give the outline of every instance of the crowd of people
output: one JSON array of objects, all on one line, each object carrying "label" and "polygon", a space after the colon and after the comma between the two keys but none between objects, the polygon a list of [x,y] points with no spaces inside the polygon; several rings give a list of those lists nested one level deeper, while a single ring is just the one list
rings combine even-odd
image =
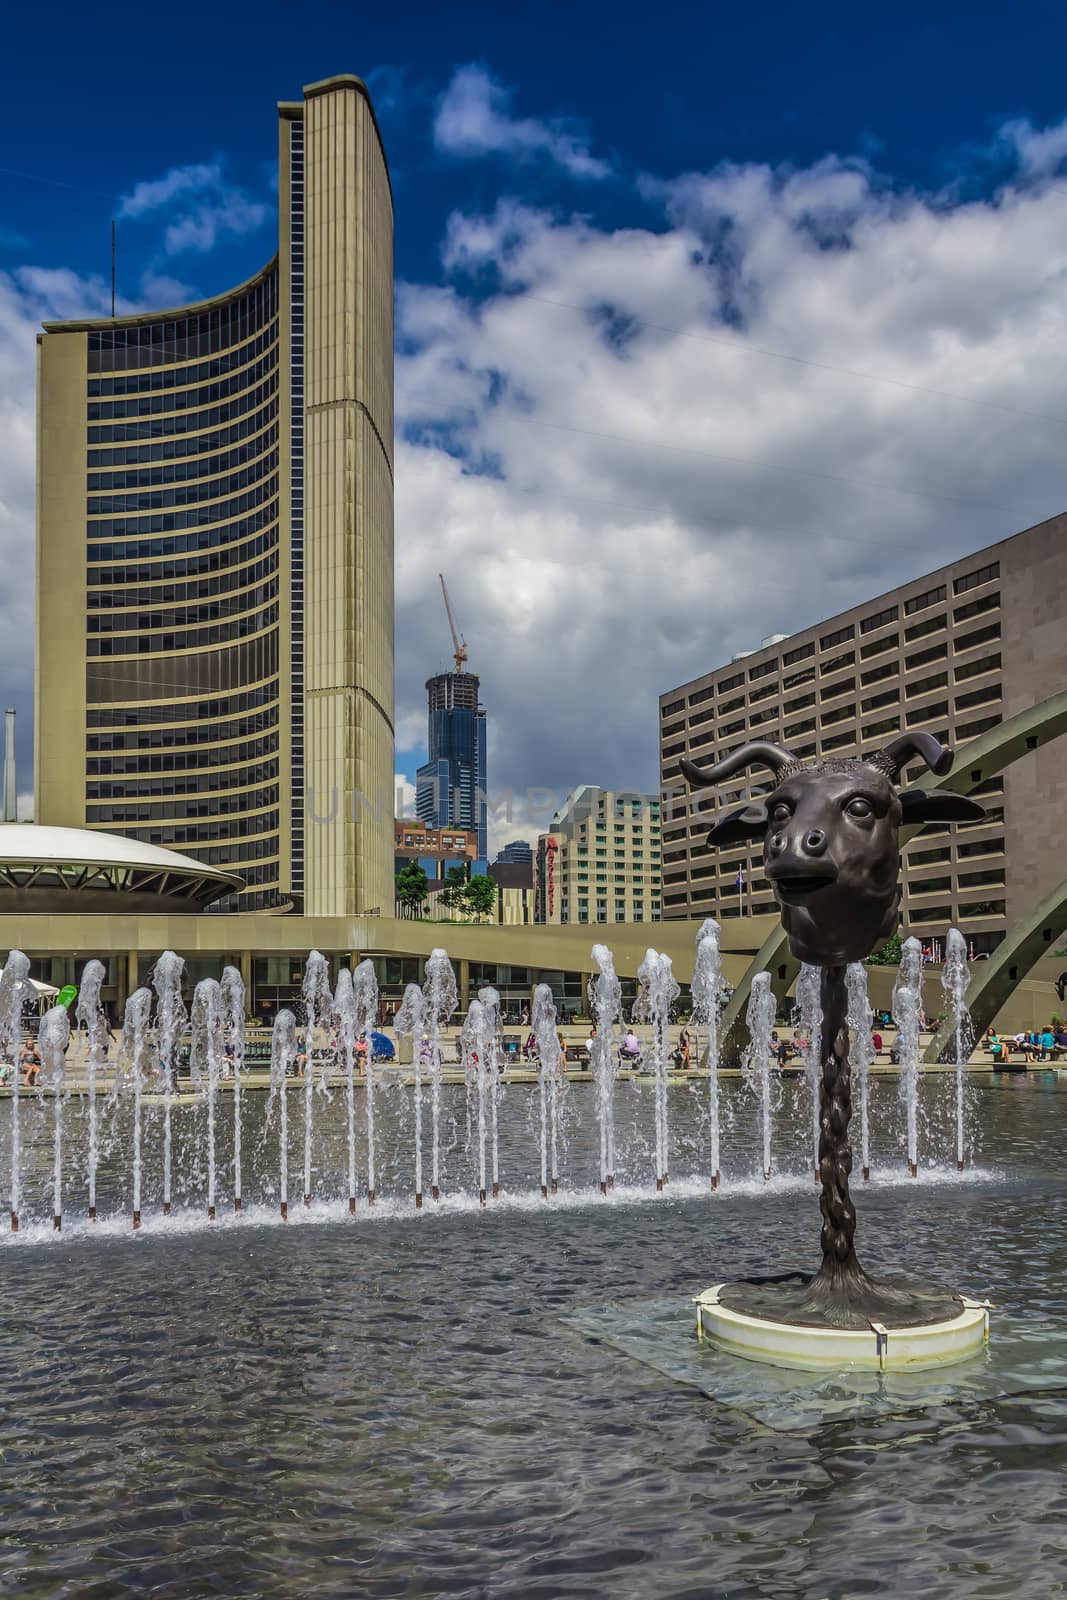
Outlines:
[{"label": "crowd of people", "polygon": [[1055,1059],[1059,1052],[1067,1050],[1067,1030],[1062,1021],[1051,1021],[1042,1028],[1017,1033],[1013,1035],[1000,1035],[992,1027],[983,1040],[984,1047],[992,1054],[994,1064],[1007,1062],[1015,1057],[1028,1064]]}]

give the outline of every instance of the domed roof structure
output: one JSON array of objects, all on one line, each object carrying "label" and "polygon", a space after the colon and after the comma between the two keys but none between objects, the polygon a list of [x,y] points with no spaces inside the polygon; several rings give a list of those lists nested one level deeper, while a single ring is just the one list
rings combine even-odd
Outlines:
[{"label": "domed roof structure", "polygon": [[0,823],[0,913],[127,912],[197,912],[241,886],[240,877],[179,853],[131,838],[93,830],[22,823]]}]

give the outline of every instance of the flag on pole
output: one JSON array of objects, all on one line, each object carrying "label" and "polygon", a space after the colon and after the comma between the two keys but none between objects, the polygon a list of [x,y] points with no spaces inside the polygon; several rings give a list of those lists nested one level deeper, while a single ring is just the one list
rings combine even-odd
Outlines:
[{"label": "flag on pole", "polygon": [[744,891],[745,886],[745,880],[742,866],[739,866],[736,881],[736,886],[739,893]]}]

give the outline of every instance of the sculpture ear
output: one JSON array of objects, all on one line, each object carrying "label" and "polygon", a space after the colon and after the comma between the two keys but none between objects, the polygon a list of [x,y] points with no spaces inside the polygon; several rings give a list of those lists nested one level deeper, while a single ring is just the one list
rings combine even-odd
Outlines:
[{"label": "sculpture ear", "polygon": [[766,806],[758,802],[725,814],[709,831],[707,842],[710,848],[721,848],[748,841],[763,834],[766,829],[768,818]]},{"label": "sculpture ear", "polygon": [[902,809],[902,826],[917,826],[937,822],[966,822],[980,819],[986,814],[980,803],[965,796],[941,791],[925,791],[921,789],[911,789],[900,793],[899,798]]}]

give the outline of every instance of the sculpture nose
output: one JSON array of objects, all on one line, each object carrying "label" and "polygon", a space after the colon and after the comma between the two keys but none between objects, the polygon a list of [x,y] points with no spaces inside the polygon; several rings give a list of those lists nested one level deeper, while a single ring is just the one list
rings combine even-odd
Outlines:
[{"label": "sculpture nose", "polygon": [[816,828],[810,830],[804,840],[803,848],[806,854],[817,856],[824,853],[827,843],[827,838],[824,830]]}]

